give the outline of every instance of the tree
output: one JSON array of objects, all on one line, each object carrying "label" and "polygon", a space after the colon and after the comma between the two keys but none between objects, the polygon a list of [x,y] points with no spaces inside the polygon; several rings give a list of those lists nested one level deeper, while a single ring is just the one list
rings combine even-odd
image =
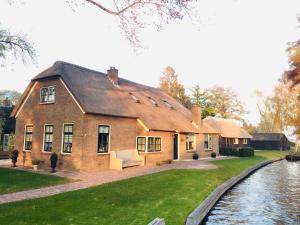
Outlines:
[{"label": "tree", "polygon": [[239,100],[238,96],[231,88],[227,88],[219,86],[214,86],[206,90],[207,95],[208,93],[208,98],[212,105],[215,109],[216,111],[216,115],[223,118],[227,118],[239,120],[243,120],[243,117],[246,113],[246,111],[243,103]]},{"label": "tree", "polygon": [[27,62],[28,57],[29,58],[33,61],[35,60],[36,54],[35,50],[32,44],[27,40],[26,36],[17,34],[12,34],[10,31],[3,29],[0,28],[0,64],[4,65],[4,61],[6,57],[10,55],[16,58],[16,59],[20,59],[24,62],[23,63]]},{"label": "tree", "polygon": [[300,40],[298,40],[298,41],[290,43],[287,49],[288,54],[289,58],[289,70],[285,71],[283,77],[284,81],[286,79],[291,81],[292,82],[292,86],[296,86],[296,85],[300,84]]},{"label": "tree", "polygon": [[139,35],[142,29],[148,24],[153,24],[158,30],[162,29],[163,25],[175,20],[191,15],[192,3],[196,1],[192,0],[125,0],[113,0],[109,1],[93,0],[65,0],[73,9],[82,3],[86,3],[92,5],[96,7],[103,12],[108,14],[119,18],[120,27],[127,40],[133,45],[131,46],[139,47],[141,46],[139,38]]},{"label": "tree", "polygon": [[22,94],[22,93],[19,92],[14,90],[0,90],[0,102],[4,103],[3,102],[7,97],[8,99],[13,104],[11,105],[16,105]]},{"label": "tree", "polygon": [[204,91],[201,91],[200,85],[198,84],[191,89],[191,93],[190,97],[192,104],[196,104],[200,106],[201,106],[202,112],[202,118],[205,118],[209,116],[215,116],[216,112],[215,108],[212,105],[208,98],[208,94]]},{"label": "tree", "polygon": [[293,128],[294,131],[297,126],[299,119],[299,113],[297,105],[298,103],[297,97],[300,93],[300,89],[296,88],[293,90],[290,89],[290,85],[281,81],[275,87],[272,96],[264,96],[262,92],[257,90],[256,92],[257,100],[257,105],[260,115],[260,121],[258,125],[258,132],[282,132],[291,128]]},{"label": "tree", "polygon": [[175,99],[180,103],[186,107],[189,108],[191,108],[191,103],[190,99],[185,93],[185,89],[183,85],[178,82],[178,76],[173,68],[169,66],[167,66],[163,72],[163,74],[160,78],[160,89]]}]

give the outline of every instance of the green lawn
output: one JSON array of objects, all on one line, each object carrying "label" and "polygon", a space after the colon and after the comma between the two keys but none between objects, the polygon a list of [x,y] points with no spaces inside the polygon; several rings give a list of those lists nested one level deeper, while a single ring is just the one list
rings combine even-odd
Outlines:
[{"label": "green lawn", "polygon": [[173,170],[129,179],[82,190],[65,193],[50,197],[0,205],[0,221],[1,225],[6,225],[10,224],[19,225],[43,225],[65,225],[69,224],[80,225],[146,225],[152,220],[157,217],[165,218],[168,225],[182,225],[190,212],[214,190],[219,185],[233,176],[237,175],[243,170],[261,161],[283,155],[283,152],[275,152],[265,151],[263,152],[257,152],[255,157],[219,161],[213,162],[220,167],[214,170],[207,171],[201,170]]},{"label": "green lawn", "polygon": [[30,189],[43,187],[53,185],[65,183],[69,182],[69,180],[67,179],[55,176],[45,175],[34,173],[16,170],[12,169],[0,168],[0,194],[2,194],[21,191]]}]

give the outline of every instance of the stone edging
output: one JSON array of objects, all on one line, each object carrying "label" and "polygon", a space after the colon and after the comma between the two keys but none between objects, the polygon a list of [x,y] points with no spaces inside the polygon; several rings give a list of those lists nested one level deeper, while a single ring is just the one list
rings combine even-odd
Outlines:
[{"label": "stone edging", "polygon": [[245,170],[240,174],[239,175],[232,178],[222,184],[215,189],[205,200],[188,216],[185,224],[188,225],[199,225],[215,205],[224,194],[231,189],[240,182],[259,169],[265,166],[274,162],[282,160],[284,158],[278,158],[280,159],[270,160],[264,161],[250,168]]}]

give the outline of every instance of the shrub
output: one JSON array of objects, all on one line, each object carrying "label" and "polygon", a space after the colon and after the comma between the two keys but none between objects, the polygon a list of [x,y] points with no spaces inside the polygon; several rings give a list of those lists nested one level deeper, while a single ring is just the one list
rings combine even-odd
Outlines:
[{"label": "shrub", "polygon": [[18,150],[13,150],[11,153],[11,158],[13,165],[13,167],[16,167],[16,165],[19,153]]},{"label": "shrub", "polygon": [[220,155],[226,156],[230,156],[247,157],[254,156],[254,149],[250,147],[246,147],[244,148],[220,148]]},{"label": "shrub", "polygon": [[39,165],[41,162],[41,160],[37,159],[32,159],[32,165]]},{"label": "shrub", "polygon": [[51,168],[52,170],[51,171],[52,173],[56,172],[55,169],[57,165],[58,157],[57,153],[53,152],[50,157]]},{"label": "shrub", "polygon": [[194,161],[195,160],[198,160],[199,158],[199,154],[198,153],[194,153],[192,157]]},{"label": "shrub", "polygon": [[212,158],[216,158],[216,155],[218,155],[214,152],[212,152],[211,155]]}]

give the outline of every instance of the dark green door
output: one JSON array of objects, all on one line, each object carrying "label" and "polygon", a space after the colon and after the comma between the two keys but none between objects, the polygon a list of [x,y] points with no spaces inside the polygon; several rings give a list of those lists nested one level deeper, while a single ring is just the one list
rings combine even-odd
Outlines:
[{"label": "dark green door", "polygon": [[178,134],[174,134],[174,143],[173,147],[174,145],[173,154],[173,158],[174,160],[178,160]]}]

